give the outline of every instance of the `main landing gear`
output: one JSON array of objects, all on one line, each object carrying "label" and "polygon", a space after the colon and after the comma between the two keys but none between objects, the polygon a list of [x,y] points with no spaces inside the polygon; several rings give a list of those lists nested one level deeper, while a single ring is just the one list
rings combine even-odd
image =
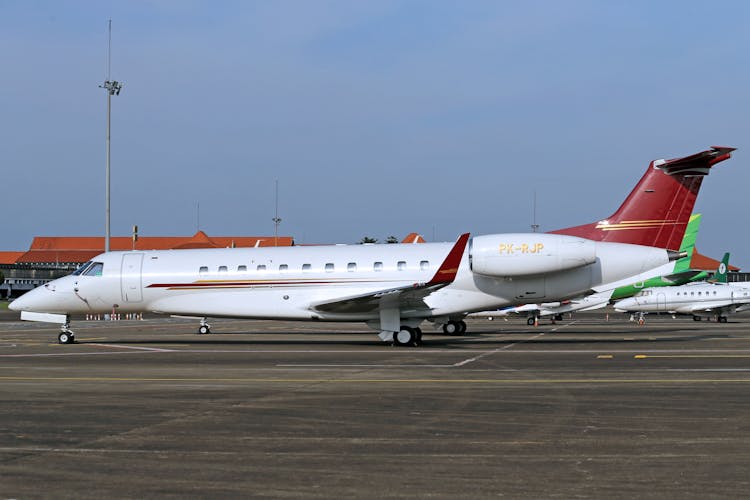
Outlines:
[{"label": "main landing gear", "polygon": [[399,331],[393,333],[393,343],[397,346],[418,346],[422,340],[422,330],[418,327],[414,328],[407,326],[402,326]]},{"label": "main landing gear", "polygon": [[58,336],[58,342],[61,344],[70,344],[75,343],[75,336],[74,332],[70,329],[70,325],[69,320],[65,320],[67,321],[61,326],[61,331]]},{"label": "main landing gear", "polygon": [[211,333],[210,329],[210,325],[207,323],[207,319],[208,318],[205,317],[201,318],[200,325],[198,330],[198,334],[202,335]]},{"label": "main landing gear", "polygon": [[461,320],[457,321],[451,320],[446,323],[442,326],[443,332],[447,335],[458,336],[462,335],[466,332],[467,328],[465,321]]}]

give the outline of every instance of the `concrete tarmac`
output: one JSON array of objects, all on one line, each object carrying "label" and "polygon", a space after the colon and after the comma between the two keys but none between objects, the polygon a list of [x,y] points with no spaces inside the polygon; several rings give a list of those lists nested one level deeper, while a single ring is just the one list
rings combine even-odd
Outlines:
[{"label": "concrete tarmac", "polygon": [[57,345],[57,325],[19,322],[4,311],[0,331],[0,498],[299,497],[309,498],[490,497],[527,498],[745,498],[750,487],[750,332],[743,316],[730,317],[729,324],[651,316],[642,327],[628,321],[625,315],[581,314],[561,322],[529,328],[521,317],[505,321],[469,320],[469,333],[462,338],[434,334],[426,323],[423,347],[401,348],[382,344],[373,332],[361,325],[251,321],[212,321],[213,334],[198,336],[196,321],[167,318],[113,322],[74,322],[78,344]]}]

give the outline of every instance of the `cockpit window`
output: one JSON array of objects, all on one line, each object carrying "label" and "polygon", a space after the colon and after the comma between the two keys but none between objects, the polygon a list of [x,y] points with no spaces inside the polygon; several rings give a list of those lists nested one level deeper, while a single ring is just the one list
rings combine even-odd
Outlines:
[{"label": "cockpit window", "polygon": [[101,276],[103,269],[103,263],[99,262],[94,262],[84,271],[83,275],[88,276]]},{"label": "cockpit window", "polygon": [[87,268],[92,264],[92,261],[88,261],[82,265],[75,271],[71,274],[74,275],[82,275]]}]

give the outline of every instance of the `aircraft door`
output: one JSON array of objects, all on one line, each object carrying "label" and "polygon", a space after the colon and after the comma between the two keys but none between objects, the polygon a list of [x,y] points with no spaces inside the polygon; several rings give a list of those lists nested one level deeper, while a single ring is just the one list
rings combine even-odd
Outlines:
[{"label": "aircraft door", "polygon": [[123,255],[121,271],[121,291],[123,302],[140,302],[142,299],[142,271],[143,253],[128,253]]},{"label": "aircraft door", "polygon": [[658,293],[657,296],[657,310],[660,311],[666,311],[666,301],[665,294],[663,293]]}]

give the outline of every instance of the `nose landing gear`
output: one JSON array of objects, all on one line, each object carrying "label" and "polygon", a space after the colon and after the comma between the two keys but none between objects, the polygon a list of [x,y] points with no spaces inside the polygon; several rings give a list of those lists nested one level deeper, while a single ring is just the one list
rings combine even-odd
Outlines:
[{"label": "nose landing gear", "polygon": [[201,318],[201,320],[200,325],[198,330],[198,334],[202,335],[205,334],[209,334],[211,333],[210,329],[210,325],[207,323],[207,319],[208,318],[205,317]]},{"label": "nose landing gear", "polygon": [[70,329],[70,325],[69,320],[66,319],[66,321],[61,327],[61,331],[58,336],[58,342],[61,344],[70,344],[75,343],[75,336],[74,332]]}]

